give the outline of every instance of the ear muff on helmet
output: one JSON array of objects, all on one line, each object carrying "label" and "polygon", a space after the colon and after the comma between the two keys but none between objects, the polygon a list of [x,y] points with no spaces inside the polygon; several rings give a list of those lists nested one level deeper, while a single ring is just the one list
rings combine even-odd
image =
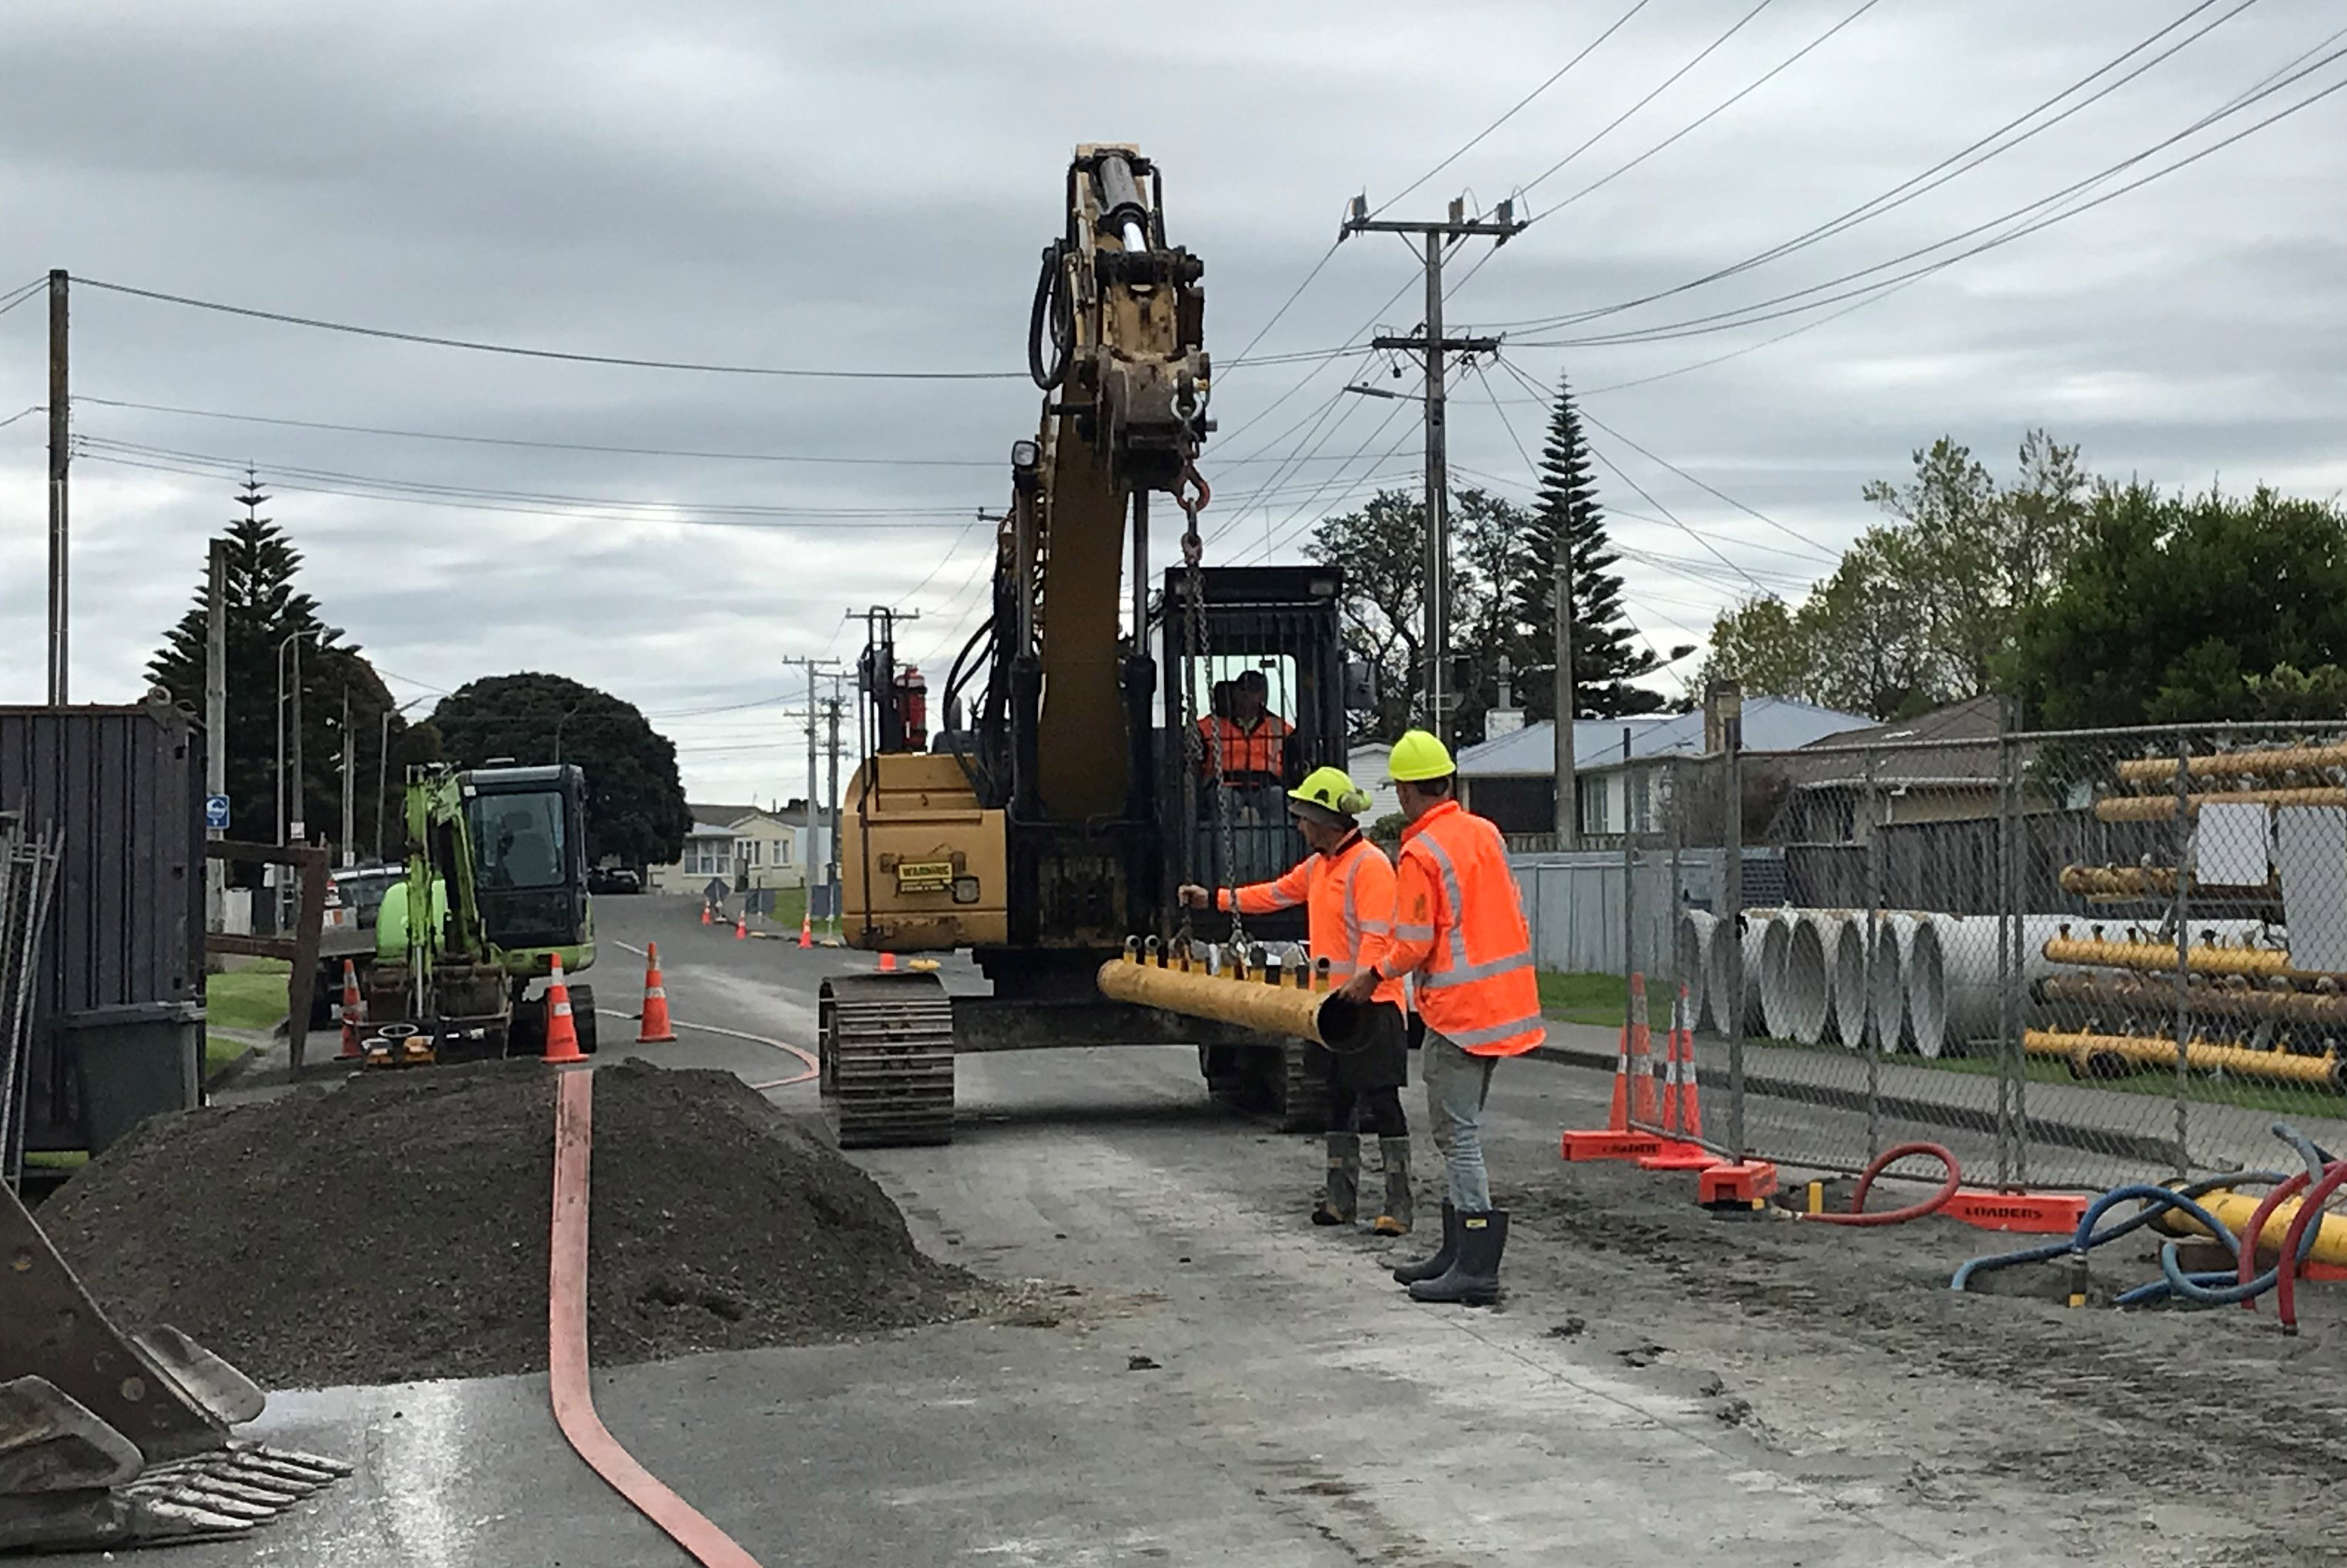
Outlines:
[{"label": "ear muff on helmet", "polygon": [[1357,816],[1368,810],[1372,803],[1368,794],[1357,788],[1341,794],[1336,804],[1336,809],[1348,815]]}]

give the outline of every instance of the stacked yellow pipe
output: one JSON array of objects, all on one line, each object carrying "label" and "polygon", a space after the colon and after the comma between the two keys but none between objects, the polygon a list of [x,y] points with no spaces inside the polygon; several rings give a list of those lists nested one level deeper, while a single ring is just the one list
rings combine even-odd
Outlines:
[{"label": "stacked yellow pipe", "polygon": [[[2042,955],[2050,962],[2060,965],[2173,973],[2178,968],[2178,950],[2173,944],[2056,937],[2045,941]],[[2191,973],[2311,981],[2324,978],[2317,973],[2292,968],[2288,952],[2271,948],[2196,945],[2188,948],[2184,967]]]},{"label": "stacked yellow pipe", "polygon": [[[2191,794],[2184,798],[2188,814],[2196,815],[2203,806],[2213,804],[2246,804],[2276,806],[2347,806],[2347,787],[2317,787],[2242,790]],[[2171,794],[2109,795],[2095,803],[2096,819],[2106,823],[2166,821],[2175,818],[2178,797]]]},{"label": "stacked yellow pipe", "polygon": [[[2196,983],[2188,992],[2188,1006],[2195,1014],[2269,1019],[2282,1021],[2347,1027],[2347,993],[2265,989]],[[2079,974],[2054,975],[2039,983],[2040,996],[2047,1002],[2075,1006],[2124,1009],[2140,1012],[2172,1013],[2177,1004],[2172,976],[2157,978]]]},{"label": "stacked yellow pipe", "polygon": [[[2108,1064],[2116,1061],[2131,1067],[2175,1069],[2177,1042],[2161,1037],[2029,1030],[2023,1036],[2024,1050],[2030,1055],[2066,1060],[2079,1077],[2109,1076]],[[2308,1056],[2197,1040],[2186,1046],[2186,1066],[2195,1071],[2221,1071],[2229,1076],[2332,1090],[2347,1088],[2347,1066],[2333,1055]]]},{"label": "stacked yellow pipe", "polygon": [[[2347,768],[2347,743],[2322,745],[2256,749],[2197,755],[2186,760],[2188,778],[2246,777],[2309,773]],[[2174,758],[2138,758],[2119,762],[2116,771],[2120,780],[2133,784],[2174,782],[2178,764]]]},{"label": "stacked yellow pipe", "polygon": [[[2081,864],[2064,866],[2059,876],[2059,886],[2066,893],[2097,901],[2135,901],[2172,898],[2176,891],[2176,870],[2168,866],[2089,866]],[[2279,900],[2279,886],[2270,878],[2263,884],[2232,885],[2209,884],[2194,876],[2187,885],[2193,892],[2221,887],[2228,894],[2260,893]]]}]

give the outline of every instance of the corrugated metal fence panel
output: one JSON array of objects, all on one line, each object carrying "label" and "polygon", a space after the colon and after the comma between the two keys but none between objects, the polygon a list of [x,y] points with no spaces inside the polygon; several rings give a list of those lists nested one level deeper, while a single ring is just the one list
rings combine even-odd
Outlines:
[{"label": "corrugated metal fence panel", "polygon": [[30,828],[47,826],[63,837],[57,891],[42,952],[28,1110],[28,1146],[71,1143],[78,1118],[65,1065],[54,1050],[55,1024],[61,1017],[98,1008],[201,1000],[203,955],[203,739],[200,728],[174,708],[142,707],[0,708],[0,810],[19,814]]},{"label": "corrugated metal fence panel", "polygon": [[[1624,861],[1619,849],[1513,856],[1510,858],[1522,891],[1538,967],[1555,972],[1619,974],[1634,967],[1656,979],[1671,979],[1676,953],[1675,931],[1676,911],[1689,907],[1717,909],[1724,891],[1724,852],[1714,849],[1684,849],[1676,856],[1677,897],[1672,886],[1674,856],[1667,849],[1640,850],[1633,889],[1634,960],[1624,960],[1623,908]],[[1745,851],[1747,889],[1756,883],[1756,867],[1774,871],[1781,862],[1780,851],[1767,849]]]}]

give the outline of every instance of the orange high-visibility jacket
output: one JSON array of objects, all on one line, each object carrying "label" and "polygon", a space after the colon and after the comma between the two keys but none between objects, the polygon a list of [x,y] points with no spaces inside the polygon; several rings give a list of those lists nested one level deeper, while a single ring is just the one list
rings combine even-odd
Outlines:
[{"label": "orange high-visibility jacket", "polygon": [[1243,727],[1234,719],[1213,714],[1197,721],[1203,746],[1201,770],[1211,778],[1214,774],[1216,733],[1220,734],[1222,774],[1229,777],[1255,774],[1277,778],[1286,775],[1286,742],[1293,733],[1291,724],[1276,714],[1266,712],[1252,728]]},{"label": "orange high-visibility jacket", "polygon": [[[1247,885],[1235,890],[1242,915],[1258,915],[1307,904],[1309,944],[1313,958],[1328,960],[1331,986],[1340,986],[1366,965],[1376,964],[1388,948],[1396,875],[1382,851],[1356,833],[1331,853],[1314,853],[1275,881]],[[1405,1005],[1405,981],[1389,978],[1372,993],[1374,1001]],[[1229,909],[1231,889],[1216,889],[1216,907]]]},{"label": "orange high-visibility jacket", "polygon": [[1545,1040],[1529,931],[1501,834],[1491,823],[1445,799],[1403,830],[1391,944],[1378,962],[1379,972],[1389,976],[1416,971],[1416,1007],[1430,1029],[1474,1055],[1508,1056],[1532,1050]]}]

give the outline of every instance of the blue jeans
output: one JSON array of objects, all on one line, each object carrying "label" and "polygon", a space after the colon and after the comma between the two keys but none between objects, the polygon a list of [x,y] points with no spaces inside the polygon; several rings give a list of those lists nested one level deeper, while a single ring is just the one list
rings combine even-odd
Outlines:
[{"label": "blue jeans", "polygon": [[1421,1071],[1425,1081],[1430,1121],[1436,1147],[1445,1159],[1449,1202],[1460,1213],[1485,1213],[1491,1208],[1487,1171],[1481,1144],[1481,1122],[1496,1058],[1473,1056],[1440,1034],[1429,1029],[1421,1048]]}]

